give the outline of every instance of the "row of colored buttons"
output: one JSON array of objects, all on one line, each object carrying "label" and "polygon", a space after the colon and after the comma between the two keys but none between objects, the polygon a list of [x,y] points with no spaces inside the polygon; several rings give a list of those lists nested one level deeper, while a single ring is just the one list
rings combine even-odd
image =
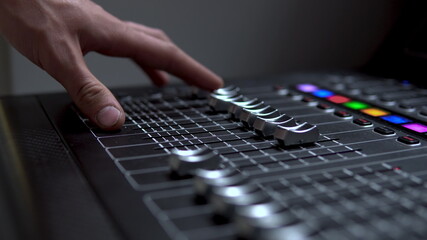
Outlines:
[{"label": "row of colored buttons", "polygon": [[398,125],[418,133],[427,133],[427,126],[423,124],[414,122],[410,119],[399,115],[393,114],[383,109],[373,107],[366,103],[360,101],[356,101],[344,96],[338,95],[331,91],[325,89],[321,89],[315,85],[311,84],[300,84],[295,87],[300,91],[311,94],[314,96],[325,99],[329,101],[346,107],[350,109],[357,110],[361,112],[370,116],[377,117],[388,122]]}]

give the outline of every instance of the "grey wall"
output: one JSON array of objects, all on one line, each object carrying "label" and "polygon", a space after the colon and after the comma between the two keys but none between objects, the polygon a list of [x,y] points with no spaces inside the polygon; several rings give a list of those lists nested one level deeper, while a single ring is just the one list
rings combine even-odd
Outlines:
[{"label": "grey wall", "polygon": [[[389,29],[396,15],[400,0],[263,0],[242,0],[238,1],[224,0],[209,1],[197,0],[145,0],[141,1],[133,0],[95,0],[104,8],[120,18],[137,22],[163,29],[177,44],[191,55],[224,77],[244,76],[279,73],[294,70],[329,68],[354,68],[366,62]],[[86,58],[89,66],[98,78],[110,87],[140,84],[149,82],[143,73],[128,60],[105,57],[91,52]],[[14,50],[11,50],[9,58],[12,83],[11,91],[15,94],[56,91],[62,89],[57,83]]]}]

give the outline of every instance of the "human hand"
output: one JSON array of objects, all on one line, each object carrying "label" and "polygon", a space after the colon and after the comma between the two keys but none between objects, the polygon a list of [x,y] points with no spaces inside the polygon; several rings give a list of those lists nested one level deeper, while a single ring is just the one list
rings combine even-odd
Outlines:
[{"label": "human hand", "polygon": [[83,56],[90,51],[95,51],[105,55],[130,58],[143,69],[156,85],[162,86],[168,82],[168,76],[165,71],[175,75],[190,84],[208,90],[213,90],[222,86],[222,80],[216,75],[187,55],[175,45],[169,39],[161,30],[155,29],[135,23],[123,21],[113,16],[94,3],[89,0],[0,0],[0,32],[16,49],[62,84],[76,105],[90,120],[103,129],[112,130],[120,128],[126,119],[123,109],[110,91],[93,75],[87,67]]}]

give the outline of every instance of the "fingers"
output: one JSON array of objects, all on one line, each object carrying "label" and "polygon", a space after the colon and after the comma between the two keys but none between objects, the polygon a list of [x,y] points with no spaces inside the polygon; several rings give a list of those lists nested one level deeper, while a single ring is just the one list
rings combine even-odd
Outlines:
[{"label": "fingers", "polygon": [[80,111],[99,127],[105,130],[112,130],[119,129],[123,124],[125,120],[125,115],[123,110],[118,102],[110,91],[97,79],[90,72],[86,65],[79,47],[77,43],[59,47],[63,51],[55,52],[50,52],[46,56],[42,56],[44,69],[63,85]]},{"label": "fingers", "polygon": [[[222,86],[223,82],[221,78],[196,61],[185,53],[170,41],[163,40],[159,34],[156,38],[147,33],[147,28],[142,27],[138,27],[133,24],[127,24],[119,21],[118,26],[114,26],[107,37],[100,42],[104,42],[104,47],[98,48],[98,51],[104,54],[112,56],[119,56],[132,58],[137,64],[145,69],[157,69],[166,71],[182,79],[189,84],[209,90],[213,90]],[[158,78],[155,82],[161,82]]]}]

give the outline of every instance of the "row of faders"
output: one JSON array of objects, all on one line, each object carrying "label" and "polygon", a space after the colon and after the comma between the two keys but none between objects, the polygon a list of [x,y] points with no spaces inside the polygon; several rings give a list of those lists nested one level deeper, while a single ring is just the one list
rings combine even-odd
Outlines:
[{"label": "row of faders", "polygon": [[182,176],[189,176],[194,177],[193,181],[195,196],[198,202],[210,203],[213,209],[213,219],[219,223],[230,222],[234,222],[235,230],[239,237],[243,239],[266,240],[274,240],[283,239],[283,235],[288,237],[285,239],[305,239],[319,229],[315,222],[311,223],[304,222],[288,211],[288,207],[275,199],[248,177],[241,174],[238,170],[231,168],[218,169],[220,158],[217,152],[206,147],[195,150],[174,150],[169,160],[172,172]]},{"label": "row of faders", "polygon": [[298,123],[293,118],[281,113],[276,109],[270,105],[266,105],[263,101],[257,98],[250,99],[241,94],[240,89],[234,86],[231,86],[219,89],[210,94],[208,101],[209,106],[216,112],[228,112],[233,120],[240,121],[247,128],[254,131],[261,136],[265,138],[275,138],[281,146],[289,146],[313,143],[317,141],[319,137],[319,131],[317,127],[306,122],[302,123]]}]

